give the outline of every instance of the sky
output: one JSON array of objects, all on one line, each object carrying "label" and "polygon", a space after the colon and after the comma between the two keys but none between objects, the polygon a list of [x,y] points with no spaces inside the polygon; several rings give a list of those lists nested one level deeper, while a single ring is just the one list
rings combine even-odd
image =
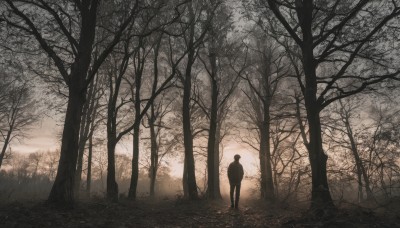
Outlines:
[{"label": "sky", "polygon": [[[55,119],[48,117],[43,117],[41,121],[26,131],[26,137],[18,141],[12,142],[11,147],[12,151],[15,151],[23,153],[31,153],[39,151],[54,151],[60,149],[60,135],[62,131],[61,122],[57,123]],[[225,142],[224,155],[221,164],[221,169],[223,170],[233,161],[233,157],[236,153],[241,155],[241,162],[244,166],[245,174],[252,176],[258,174],[258,156],[252,151],[232,140],[228,142]],[[235,0],[232,3],[235,9],[234,11],[235,23],[236,27],[240,32],[247,24],[241,19],[238,6],[239,2]],[[117,153],[132,154],[132,145],[131,140],[122,140],[116,148]],[[173,161],[170,161],[172,175],[178,177],[182,176],[183,165],[180,160],[183,160],[178,158]]]},{"label": "sky", "polygon": [[[12,152],[31,153],[41,151],[52,151],[59,150],[61,145],[59,136],[62,131],[62,125],[55,120],[49,117],[43,117],[41,121],[31,127],[26,133],[26,137],[18,141],[13,141],[11,146]],[[223,157],[221,163],[221,170],[224,174],[226,168],[233,160],[234,154],[240,154],[241,156],[240,162],[244,165],[245,176],[253,176],[258,174],[258,156],[255,151],[249,149],[232,140],[231,140],[224,143]],[[178,158],[174,159],[167,158],[171,166],[171,175],[177,177],[182,177],[183,167],[182,159]],[[122,140],[118,145],[116,149],[117,153],[121,153],[131,155],[132,153],[132,142],[129,140]]]},{"label": "sky", "polygon": [[46,151],[48,150],[53,151],[60,148],[60,143],[58,137],[62,129],[55,120],[49,117],[43,117],[39,122],[31,127],[25,132],[26,136],[18,141],[13,141],[11,145],[12,151],[15,151],[23,153],[31,153],[39,151]]}]

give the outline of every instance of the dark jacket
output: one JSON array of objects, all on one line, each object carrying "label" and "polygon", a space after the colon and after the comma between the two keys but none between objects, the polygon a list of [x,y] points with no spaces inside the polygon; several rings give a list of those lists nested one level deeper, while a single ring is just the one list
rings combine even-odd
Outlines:
[{"label": "dark jacket", "polygon": [[240,184],[243,178],[244,173],[243,168],[243,166],[237,161],[235,161],[231,163],[228,168],[228,178],[231,185],[238,184]]}]

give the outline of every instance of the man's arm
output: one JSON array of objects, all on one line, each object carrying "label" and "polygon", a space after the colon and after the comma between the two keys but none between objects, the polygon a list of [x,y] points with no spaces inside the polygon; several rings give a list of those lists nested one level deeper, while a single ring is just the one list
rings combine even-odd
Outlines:
[{"label": "man's arm", "polygon": [[231,163],[228,167],[227,173],[228,175],[228,179],[231,180],[232,176],[232,165]]},{"label": "man's arm", "polygon": [[240,181],[242,181],[244,174],[243,166],[241,164],[240,166]]}]

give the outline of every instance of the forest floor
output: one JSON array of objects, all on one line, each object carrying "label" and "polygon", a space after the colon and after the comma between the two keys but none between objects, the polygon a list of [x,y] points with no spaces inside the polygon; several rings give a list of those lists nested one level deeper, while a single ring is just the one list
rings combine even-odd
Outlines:
[{"label": "forest floor", "polygon": [[157,200],[141,199],[134,201],[122,200],[118,203],[110,203],[99,199],[79,203],[74,209],[59,209],[51,207],[42,202],[26,202],[22,203],[16,202],[0,203],[0,227],[20,228],[75,227],[79,228],[110,227],[122,228],[133,227],[353,227],[400,227],[400,200],[395,203],[389,204],[384,207],[374,209],[352,205],[342,206],[337,212],[323,218],[315,218],[305,207],[295,206],[288,207],[267,205],[255,200],[243,200],[239,209],[231,209],[227,201],[212,201],[200,200],[192,202],[183,200],[171,199]]}]

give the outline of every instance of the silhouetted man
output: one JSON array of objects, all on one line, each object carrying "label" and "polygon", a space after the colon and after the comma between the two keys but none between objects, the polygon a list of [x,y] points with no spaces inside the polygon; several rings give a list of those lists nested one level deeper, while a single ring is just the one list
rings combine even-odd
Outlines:
[{"label": "silhouetted man", "polygon": [[[228,177],[230,185],[230,192],[231,208],[236,207],[234,208],[238,208],[239,199],[240,195],[241,182],[243,178],[244,173],[243,168],[243,166],[239,163],[240,155],[236,154],[234,157],[234,162],[231,163],[228,168]],[[235,196],[235,202],[233,196],[236,189]]]}]

